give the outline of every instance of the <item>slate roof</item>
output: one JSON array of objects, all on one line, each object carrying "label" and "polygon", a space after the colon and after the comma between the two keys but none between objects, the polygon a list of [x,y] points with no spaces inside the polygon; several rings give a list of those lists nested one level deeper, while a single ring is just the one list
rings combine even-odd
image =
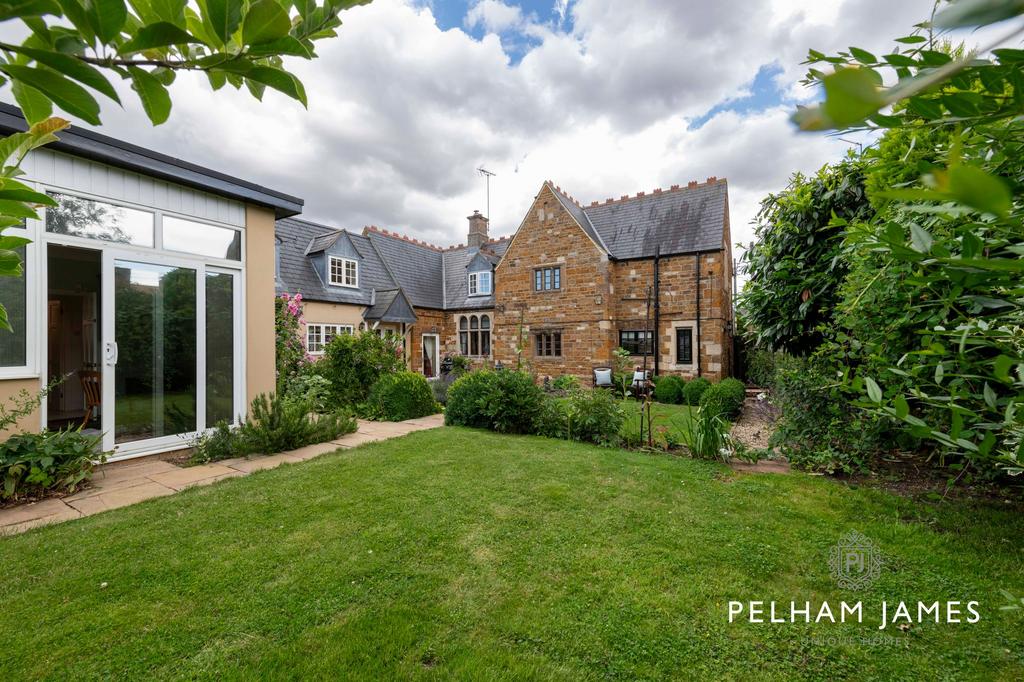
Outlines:
[{"label": "slate roof", "polygon": [[601,237],[609,254],[617,259],[654,257],[656,247],[660,245],[661,255],[717,250],[723,248],[728,206],[727,182],[723,179],[711,179],[706,183],[693,183],[687,186],[582,208],[591,225]]},{"label": "slate roof", "polygon": [[300,293],[309,300],[370,306],[372,290],[393,290],[398,285],[390,275],[379,255],[365,236],[347,232],[347,237],[361,256],[359,276],[359,289],[331,286],[325,286],[314,268],[311,260],[306,254],[311,241],[334,243],[344,231],[295,218],[289,218],[276,221],[275,233],[280,243],[280,271],[276,288],[278,293]]},{"label": "slate roof", "polygon": [[486,260],[490,262],[493,268],[507,249],[510,239],[486,243],[481,249],[465,246],[443,251],[445,284],[445,308],[455,310],[489,308],[494,307],[493,283],[492,279],[492,294],[487,296],[468,296],[468,266],[478,254],[482,254]]},{"label": "slate roof", "polygon": [[364,320],[373,321],[415,323],[417,318],[413,309],[400,288],[392,290],[376,292],[374,304],[364,312]]},{"label": "slate roof", "polygon": [[410,302],[417,307],[444,309],[442,265],[442,252],[434,247],[415,243],[407,239],[386,235],[376,230],[367,230],[366,236],[386,263],[389,273],[405,293]]}]

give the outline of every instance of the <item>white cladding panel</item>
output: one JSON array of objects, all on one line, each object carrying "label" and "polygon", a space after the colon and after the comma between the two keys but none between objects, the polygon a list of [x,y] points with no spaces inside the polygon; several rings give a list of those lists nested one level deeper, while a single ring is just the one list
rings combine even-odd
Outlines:
[{"label": "white cladding panel", "polygon": [[240,202],[100,163],[49,150],[43,149],[31,153],[22,165],[26,179],[73,192],[79,192],[131,203],[239,227],[245,227],[245,205]]}]

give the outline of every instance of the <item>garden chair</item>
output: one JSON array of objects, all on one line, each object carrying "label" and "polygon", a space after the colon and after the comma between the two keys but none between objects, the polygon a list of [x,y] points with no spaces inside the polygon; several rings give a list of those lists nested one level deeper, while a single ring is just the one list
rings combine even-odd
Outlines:
[{"label": "garden chair", "polygon": [[87,370],[80,370],[79,375],[86,406],[86,412],[80,428],[85,428],[94,415],[95,409],[99,407],[101,403],[101,373],[97,371]]},{"label": "garden chair", "polygon": [[613,377],[613,370],[609,367],[599,367],[593,369],[593,382],[595,388],[614,388]]}]

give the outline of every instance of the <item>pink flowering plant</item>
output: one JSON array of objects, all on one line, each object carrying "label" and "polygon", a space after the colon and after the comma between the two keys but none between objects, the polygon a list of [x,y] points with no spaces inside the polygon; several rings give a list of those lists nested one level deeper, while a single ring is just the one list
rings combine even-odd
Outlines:
[{"label": "pink flowering plant", "polygon": [[298,293],[293,296],[285,293],[276,298],[275,322],[276,340],[276,376],[278,393],[282,393],[290,381],[299,375],[304,365],[312,360],[308,354],[302,340],[305,326],[302,303],[302,295]]}]

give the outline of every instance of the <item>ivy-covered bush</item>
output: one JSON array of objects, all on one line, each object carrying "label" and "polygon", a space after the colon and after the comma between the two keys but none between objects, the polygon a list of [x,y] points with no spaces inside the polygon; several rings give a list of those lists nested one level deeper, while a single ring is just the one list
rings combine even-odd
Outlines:
[{"label": "ivy-covered bush", "polygon": [[699,405],[701,397],[707,389],[711,386],[711,382],[702,377],[698,377],[686,383],[682,390],[683,398],[683,402],[688,405],[693,406]]},{"label": "ivy-covered bush", "polygon": [[84,434],[78,429],[46,431],[40,433],[24,433],[11,436],[0,445],[0,498],[5,500],[37,496],[56,491],[69,492],[74,490],[91,476],[95,462],[105,459],[99,448],[101,437]]},{"label": "ivy-covered bush", "polygon": [[665,375],[657,378],[655,385],[654,398],[657,402],[669,404],[680,404],[683,400],[683,392],[686,382],[679,377],[672,375]]},{"label": "ivy-covered bush", "polygon": [[746,391],[743,382],[733,378],[727,378],[709,387],[700,398],[699,404],[702,411],[718,415],[726,419],[733,419],[739,415],[744,403]]},{"label": "ivy-covered bush", "polygon": [[365,401],[373,384],[382,376],[405,370],[401,346],[401,339],[392,335],[379,336],[371,331],[355,334],[339,334],[327,345],[324,355],[316,364],[316,371],[330,381],[333,403],[339,406],[354,406]]},{"label": "ivy-covered bush", "polygon": [[387,421],[401,421],[425,416],[439,412],[441,408],[434,399],[429,383],[424,376],[415,372],[403,371],[392,374],[386,374],[376,381],[371,388],[369,396],[365,404],[366,415],[371,418]]}]

